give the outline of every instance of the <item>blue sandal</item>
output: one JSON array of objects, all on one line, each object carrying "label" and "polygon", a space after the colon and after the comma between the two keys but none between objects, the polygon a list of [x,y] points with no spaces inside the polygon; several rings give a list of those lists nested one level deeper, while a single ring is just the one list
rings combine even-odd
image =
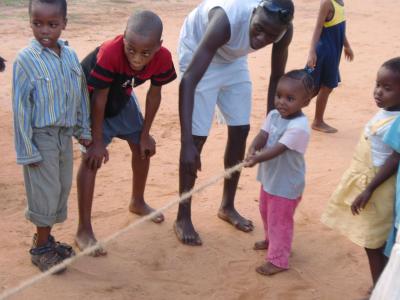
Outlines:
[{"label": "blue sandal", "polygon": [[[68,244],[67,243],[63,243],[56,241],[55,240],[54,236],[50,235],[49,234],[48,242],[60,256],[64,259],[69,258],[73,256],[75,256],[75,252],[72,247]],[[37,234],[35,233],[32,240],[32,248],[36,247]]]},{"label": "blue sandal", "polygon": [[[61,263],[64,259],[60,254],[58,254],[53,246],[49,241],[46,245],[40,247],[30,248],[29,252],[31,256],[31,262],[35,265],[43,272],[44,272],[57,265]],[[66,269],[65,267],[53,274],[59,274],[65,271]]]}]

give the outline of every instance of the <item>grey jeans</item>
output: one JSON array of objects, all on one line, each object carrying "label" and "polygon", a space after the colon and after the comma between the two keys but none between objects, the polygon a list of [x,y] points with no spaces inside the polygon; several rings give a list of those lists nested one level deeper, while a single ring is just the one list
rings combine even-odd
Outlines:
[{"label": "grey jeans", "polygon": [[35,166],[25,165],[23,169],[25,185],[27,197],[27,208],[25,214],[26,218],[39,227],[43,227],[52,226],[56,223],[62,223],[67,217],[67,202],[72,183],[73,158],[72,143],[72,137],[73,129],[60,127],[46,127],[42,128],[34,128],[32,140],[42,156],[42,160]]}]

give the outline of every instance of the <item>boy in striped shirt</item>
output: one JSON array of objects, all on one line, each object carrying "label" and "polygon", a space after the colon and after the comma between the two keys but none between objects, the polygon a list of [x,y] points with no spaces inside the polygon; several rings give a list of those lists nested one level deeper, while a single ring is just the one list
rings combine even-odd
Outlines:
[{"label": "boy in striped shirt", "polygon": [[66,26],[67,5],[65,0],[30,0],[29,5],[30,22],[34,38],[28,46],[19,52],[13,66],[13,93],[12,97],[14,118],[15,142],[17,157],[17,163],[23,165],[23,169],[28,206],[25,215],[38,229],[33,238],[33,245],[30,250],[31,260],[42,272],[48,269],[74,254],[71,246],[57,242],[50,233],[54,224],[63,222],[67,216],[67,202],[72,182],[73,153],[72,146],[72,136],[76,137],[82,145],[89,145],[91,140],[88,91],[84,75],[75,52],[58,38]]}]

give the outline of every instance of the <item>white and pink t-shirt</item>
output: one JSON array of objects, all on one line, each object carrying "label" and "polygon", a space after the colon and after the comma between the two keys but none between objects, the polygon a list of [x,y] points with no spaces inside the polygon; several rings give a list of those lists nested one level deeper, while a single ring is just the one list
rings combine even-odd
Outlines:
[{"label": "white and pink t-shirt", "polygon": [[258,171],[257,180],[261,182],[263,188],[267,193],[289,199],[297,199],[302,195],[305,185],[305,163],[304,156],[310,137],[310,130],[306,116],[304,114],[292,119],[283,119],[277,110],[273,110],[268,115],[261,129],[268,133],[268,139],[264,149],[269,148],[279,143],[285,145],[288,149],[278,156],[270,160],[260,163]]}]

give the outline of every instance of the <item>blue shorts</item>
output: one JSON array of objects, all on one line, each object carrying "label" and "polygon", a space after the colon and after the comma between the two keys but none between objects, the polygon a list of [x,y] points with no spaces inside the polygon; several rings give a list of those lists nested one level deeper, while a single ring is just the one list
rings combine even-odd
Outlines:
[{"label": "blue shorts", "polygon": [[122,139],[134,144],[139,144],[141,131],[143,124],[143,117],[138,104],[136,96],[133,93],[129,101],[119,114],[113,117],[109,118],[105,118],[103,124],[103,141],[105,146],[111,143],[112,139],[115,137]]}]

